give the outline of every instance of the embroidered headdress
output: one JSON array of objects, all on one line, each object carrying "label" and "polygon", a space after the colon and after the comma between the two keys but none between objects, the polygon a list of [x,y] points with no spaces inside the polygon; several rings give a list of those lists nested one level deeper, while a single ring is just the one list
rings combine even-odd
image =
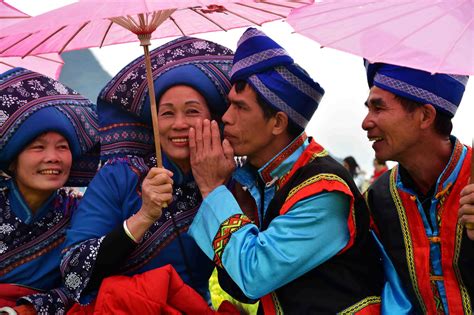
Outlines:
[{"label": "embroidered headdress", "polygon": [[99,145],[98,124],[95,105],[89,100],[56,80],[22,68],[15,68],[0,75],[0,166],[2,170],[7,170],[9,166],[26,145],[43,133],[50,131],[55,131],[61,134],[68,140],[73,158],[73,163],[69,179],[66,185],[73,186],[85,186],[92,178],[97,170],[99,158]]},{"label": "embroidered headdress", "polygon": [[468,76],[462,75],[440,74],[432,74],[428,72],[411,68],[381,63],[370,64],[366,59],[365,64],[367,72],[367,76],[369,87],[376,86],[392,93],[420,103],[433,105],[439,111],[451,117],[455,115],[457,109],[461,101],[468,80]]},{"label": "embroidered headdress", "polygon": [[[150,107],[143,55],[133,61],[123,69],[104,87],[98,98],[98,109],[100,120],[101,156],[104,160],[114,156],[133,155],[144,156],[152,152],[154,147]],[[227,106],[226,98],[231,86],[229,76],[232,63],[233,53],[230,49],[207,40],[188,37],[182,37],[157,48],[150,52],[156,99],[158,105],[162,94],[171,87],[177,85],[186,85],[192,87],[202,94],[208,104],[211,113],[221,116],[225,111]]]},{"label": "embroidered headdress", "polygon": [[231,73],[231,83],[241,80],[246,82],[271,106],[280,111],[285,112],[292,121],[304,129],[308,123],[318,106],[324,93],[323,88],[309,76],[307,72],[297,65],[284,49],[273,40],[261,31],[254,28],[248,28],[238,42]]}]

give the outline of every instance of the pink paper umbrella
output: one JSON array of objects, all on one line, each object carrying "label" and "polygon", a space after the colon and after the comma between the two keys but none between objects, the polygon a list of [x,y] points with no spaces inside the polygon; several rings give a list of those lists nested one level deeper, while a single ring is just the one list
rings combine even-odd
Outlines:
[{"label": "pink paper umbrella", "polygon": [[[0,73],[2,73],[16,67],[21,67],[58,79],[61,70],[64,63],[61,57],[56,53],[52,53],[48,54],[43,54],[36,56],[29,56],[24,58],[18,57],[0,57]],[[0,28],[3,28],[19,22],[30,17],[30,16],[20,11],[1,0],[0,1]]]},{"label": "pink paper umbrella", "polygon": [[151,39],[195,34],[200,33],[226,30],[253,25],[260,25],[266,22],[286,17],[292,9],[311,2],[312,1],[270,0],[186,0],[85,0],[62,7],[32,18],[8,28],[0,30],[0,56],[25,56],[36,54],[68,51],[78,49],[130,42],[139,40],[144,49],[148,88],[156,149],[157,163],[161,167],[161,158],[155,96],[148,48]]},{"label": "pink paper umbrella", "polygon": [[323,0],[308,6],[294,10],[287,19],[288,23],[299,33],[314,40],[323,46],[330,47],[364,57],[371,62],[382,62],[415,68],[435,73],[465,74],[470,75],[474,74],[474,1],[470,0],[394,1],[380,0],[376,1],[372,0],[328,1]]},{"label": "pink paper umbrella", "polygon": [[[371,62],[382,62],[424,70],[433,73],[442,73],[468,75],[474,75],[474,0],[396,1],[378,0],[352,0],[330,1],[321,0],[316,3],[294,10],[286,20],[298,33],[314,40],[322,45],[358,55],[366,58]],[[471,166],[471,183],[474,183],[474,155],[472,155]]]}]

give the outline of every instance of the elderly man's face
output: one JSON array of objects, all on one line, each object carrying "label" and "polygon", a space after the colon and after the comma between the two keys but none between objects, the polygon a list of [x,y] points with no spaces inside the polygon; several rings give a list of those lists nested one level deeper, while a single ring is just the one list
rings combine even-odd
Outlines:
[{"label": "elderly man's face", "polygon": [[269,150],[271,140],[275,137],[272,133],[274,118],[266,119],[260,106],[257,102],[257,97],[256,92],[247,84],[241,92],[237,93],[234,86],[231,90],[228,96],[230,106],[222,118],[224,125],[224,137],[229,140],[233,147],[236,155],[247,156],[248,161],[253,165],[258,167],[263,165],[273,156],[273,152]]},{"label": "elderly man's face", "polygon": [[375,86],[371,88],[369,96],[366,103],[368,109],[368,113],[362,123],[362,128],[367,131],[367,135],[370,141],[374,142],[372,146],[375,152],[376,158],[380,160],[390,160],[402,162],[410,157],[417,149],[417,142],[419,141],[420,131],[416,117],[418,109],[413,112],[407,112],[402,105],[399,100],[396,99],[394,94]]}]

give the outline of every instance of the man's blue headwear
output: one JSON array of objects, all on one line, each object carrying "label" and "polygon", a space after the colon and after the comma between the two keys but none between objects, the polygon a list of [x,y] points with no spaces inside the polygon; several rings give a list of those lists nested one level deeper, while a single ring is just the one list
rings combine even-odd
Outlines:
[{"label": "man's blue headwear", "polygon": [[234,83],[240,80],[247,82],[268,104],[277,110],[285,112],[291,121],[304,129],[317,108],[325,90],[307,74],[302,68],[295,64],[293,60],[283,48],[261,31],[254,28],[248,28],[240,39],[235,53],[231,75],[231,82]]},{"label": "man's blue headwear", "polygon": [[367,76],[369,87],[376,86],[397,95],[420,103],[433,105],[439,111],[450,117],[454,116],[462,98],[469,77],[464,75],[440,74],[432,74],[428,72],[411,68],[381,63],[370,64],[366,59],[365,64],[367,72]]}]

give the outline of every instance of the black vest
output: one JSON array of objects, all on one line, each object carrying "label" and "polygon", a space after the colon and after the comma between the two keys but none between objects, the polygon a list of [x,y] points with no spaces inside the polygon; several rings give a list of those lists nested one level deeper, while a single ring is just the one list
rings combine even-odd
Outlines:
[{"label": "black vest", "polygon": [[276,193],[267,210],[263,221],[261,230],[265,230],[274,218],[278,216],[288,194],[291,190],[309,178],[323,173],[336,175],[348,185],[355,199],[354,203],[356,228],[356,237],[352,246],[345,251],[331,258],[327,261],[293,281],[276,290],[276,295],[284,314],[334,314],[356,304],[365,299],[375,301],[380,296],[382,285],[382,272],[378,250],[369,231],[369,214],[364,200],[348,172],[337,162],[329,156],[317,158],[298,169],[294,175]]},{"label": "black vest", "polygon": [[[407,259],[407,254],[399,215],[390,191],[391,187],[390,178],[395,170],[393,170],[383,174],[369,189],[367,193],[367,201],[375,224],[378,228],[380,240],[393,263],[413,306],[417,315],[426,313],[419,300],[412,284]],[[458,266],[463,283],[467,290],[466,294],[470,297],[471,304],[474,299],[474,241],[469,240],[465,231],[462,231],[462,235],[459,255]],[[469,310],[465,310],[465,314],[472,314],[472,304]],[[457,211],[457,209],[445,209],[442,211]],[[422,225],[420,228],[425,229]],[[456,196],[451,197],[456,199]]]}]

